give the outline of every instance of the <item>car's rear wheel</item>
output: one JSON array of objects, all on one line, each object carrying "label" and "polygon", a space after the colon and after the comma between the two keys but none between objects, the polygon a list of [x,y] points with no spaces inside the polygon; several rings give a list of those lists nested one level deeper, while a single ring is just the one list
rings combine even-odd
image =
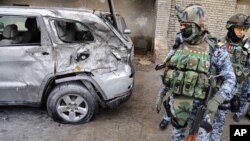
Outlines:
[{"label": "car's rear wheel", "polygon": [[95,99],[94,98],[86,88],[80,84],[76,83],[65,83],[57,86],[53,89],[48,98],[47,103],[47,110],[49,115],[56,121],[62,123],[82,123],[89,122],[93,117],[95,113],[97,107],[97,103]]}]

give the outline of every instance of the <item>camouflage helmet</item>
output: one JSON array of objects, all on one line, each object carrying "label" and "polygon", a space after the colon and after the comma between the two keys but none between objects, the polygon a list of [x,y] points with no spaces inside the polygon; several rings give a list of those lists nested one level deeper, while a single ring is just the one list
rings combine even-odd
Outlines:
[{"label": "camouflage helmet", "polygon": [[229,29],[233,26],[243,26],[250,27],[250,20],[249,16],[246,15],[241,13],[237,13],[239,14],[236,14],[230,17],[228,21],[227,20],[226,28]]},{"label": "camouflage helmet", "polygon": [[179,22],[195,23],[196,25],[202,29],[206,26],[204,26],[205,22],[205,12],[204,7],[198,4],[192,4],[190,5],[189,5],[184,9],[183,10],[180,6],[176,5],[177,15]]}]

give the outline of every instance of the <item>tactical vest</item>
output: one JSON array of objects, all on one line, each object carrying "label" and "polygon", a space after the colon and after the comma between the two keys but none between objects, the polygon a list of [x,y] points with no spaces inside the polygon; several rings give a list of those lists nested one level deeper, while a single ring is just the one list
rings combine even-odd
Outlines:
[{"label": "tactical vest", "polygon": [[[248,74],[246,74],[248,73],[243,71],[247,62],[247,55],[248,55],[247,51],[243,50],[242,47],[242,43],[238,44],[234,44],[226,43],[227,48],[230,55],[230,59],[234,69],[235,74],[237,78],[238,83],[241,83]],[[223,41],[226,42],[226,40]]]},{"label": "tactical vest", "polygon": [[165,70],[164,75],[164,84],[171,89],[169,91],[177,95],[184,95],[190,97],[194,97],[200,99],[205,99],[205,97],[209,87],[208,74],[210,66],[210,55],[209,57],[210,49],[209,45],[206,41],[201,44],[197,45],[190,45],[186,43],[183,44],[183,46],[176,50],[175,54],[172,56],[169,62],[168,69]]}]

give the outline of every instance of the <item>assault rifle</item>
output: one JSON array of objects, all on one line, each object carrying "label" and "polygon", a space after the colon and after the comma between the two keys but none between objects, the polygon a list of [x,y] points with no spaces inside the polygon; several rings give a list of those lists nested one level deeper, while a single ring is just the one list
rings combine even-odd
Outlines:
[{"label": "assault rifle", "polygon": [[210,123],[203,121],[203,117],[205,116],[206,109],[209,98],[210,99],[212,92],[212,83],[214,82],[214,78],[213,76],[209,78],[210,82],[210,85],[208,93],[206,96],[204,103],[203,105],[202,103],[202,105],[198,107],[197,112],[195,118],[194,118],[190,129],[189,134],[186,140],[189,141],[196,141],[196,140],[198,133],[200,127],[204,128],[207,132],[211,132],[212,131],[212,127]]}]

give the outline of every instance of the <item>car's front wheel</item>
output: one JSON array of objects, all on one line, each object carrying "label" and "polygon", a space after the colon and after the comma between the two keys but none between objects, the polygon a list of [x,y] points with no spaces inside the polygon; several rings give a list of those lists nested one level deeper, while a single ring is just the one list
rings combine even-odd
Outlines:
[{"label": "car's front wheel", "polygon": [[86,88],[80,84],[76,83],[65,83],[57,86],[53,89],[48,98],[47,103],[47,110],[49,115],[56,121],[62,123],[82,123],[89,122],[93,117],[95,113],[97,107],[97,103],[95,99],[94,98]]}]

